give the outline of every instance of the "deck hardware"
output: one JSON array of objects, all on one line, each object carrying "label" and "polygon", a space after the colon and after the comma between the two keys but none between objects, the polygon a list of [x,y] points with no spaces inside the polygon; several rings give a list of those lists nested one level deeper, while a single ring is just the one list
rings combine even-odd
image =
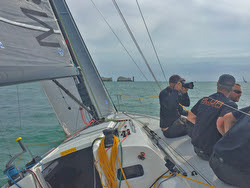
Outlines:
[{"label": "deck hardware", "polygon": [[141,152],[139,156],[138,154],[138,157],[140,160],[144,160],[145,158],[145,153],[143,152]]},{"label": "deck hardware", "polygon": [[196,171],[192,171],[191,174],[193,176],[198,175],[198,174]]}]

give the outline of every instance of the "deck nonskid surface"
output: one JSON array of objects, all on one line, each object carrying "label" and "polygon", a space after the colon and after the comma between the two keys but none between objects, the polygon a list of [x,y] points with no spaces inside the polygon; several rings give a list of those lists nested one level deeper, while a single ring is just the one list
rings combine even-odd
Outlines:
[{"label": "deck nonskid surface", "polygon": [[[152,118],[145,116],[141,116],[138,115],[134,116],[135,119],[145,123],[163,140],[166,145],[166,148],[170,149],[174,155],[178,160],[179,165],[187,172],[188,176],[189,177],[205,183],[210,184],[216,187],[223,188],[223,187],[228,188],[232,188],[234,187],[224,183],[216,177],[209,165],[208,161],[205,161],[199,158],[195,153],[192,146],[190,137],[188,136],[184,136],[177,138],[167,138],[163,135],[161,130],[159,127],[159,118]],[[196,171],[199,175],[193,176],[191,175],[192,171]]]}]

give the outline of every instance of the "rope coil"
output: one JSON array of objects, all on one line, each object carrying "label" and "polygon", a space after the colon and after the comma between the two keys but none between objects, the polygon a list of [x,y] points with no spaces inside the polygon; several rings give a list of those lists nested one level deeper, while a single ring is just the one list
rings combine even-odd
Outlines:
[{"label": "rope coil", "polygon": [[97,151],[98,156],[99,160],[100,167],[106,178],[105,181],[105,185],[102,181],[102,174],[99,170],[99,173],[101,177],[101,184],[105,187],[111,188],[115,188],[119,187],[118,184],[115,171],[115,165],[116,159],[117,159],[123,176],[126,182],[128,188],[130,188],[123,170],[121,164],[120,160],[118,156],[118,147],[119,141],[118,137],[114,136],[113,137],[114,139],[113,144],[110,155],[110,160],[107,154],[104,143],[105,138],[102,139],[100,143],[99,147]]}]

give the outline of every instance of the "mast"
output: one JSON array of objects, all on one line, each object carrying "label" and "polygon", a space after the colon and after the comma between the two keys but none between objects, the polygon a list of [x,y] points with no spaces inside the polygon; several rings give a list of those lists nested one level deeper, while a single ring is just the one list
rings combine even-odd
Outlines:
[{"label": "mast", "polygon": [[[70,135],[80,130],[86,125],[85,122],[90,122],[91,118],[99,121],[116,112],[116,110],[108,94],[99,74],[77,27],[64,0],[49,0],[52,8],[56,16],[59,25],[74,63],[78,69],[79,73],[80,74],[71,78],[57,79],[56,82],[48,81],[43,81],[42,86],[56,114],[59,121],[67,135]],[[81,111],[82,106],[86,107],[85,110]],[[82,119],[84,117],[86,121]]]},{"label": "mast", "polygon": [[[78,78],[81,84],[78,84],[78,90],[84,89],[86,88],[88,94],[92,104],[93,104],[99,118],[103,118],[112,113],[117,112],[110,98],[106,89],[96,68],[93,60],[84,42],[75,22],[65,1],[66,0],[50,0],[51,4],[54,5],[56,15],[58,15],[58,19],[59,23],[63,26],[62,30],[66,35],[68,44],[72,50],[71,50],[74,61],[77,65],[80,71],[80,78]],[[81,94],[80,92],[81,97],[83,97]]]}]

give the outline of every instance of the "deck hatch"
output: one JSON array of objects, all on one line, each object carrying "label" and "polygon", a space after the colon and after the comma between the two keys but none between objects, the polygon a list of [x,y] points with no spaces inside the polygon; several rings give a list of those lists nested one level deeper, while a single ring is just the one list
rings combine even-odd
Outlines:
[{"label": "deck hatch", "polygon": [[[142,165],[134,165],[132,166],[124,167],[123,170],[127,179],[129,179],[139,177],[144,175],[144,171]],[[118,169],[117,176],[118,179],[120,179],[120,175],[122,175],[121,173],[121,169]],[[124,177],[122,176],[121,180],[124,180]]]}]

